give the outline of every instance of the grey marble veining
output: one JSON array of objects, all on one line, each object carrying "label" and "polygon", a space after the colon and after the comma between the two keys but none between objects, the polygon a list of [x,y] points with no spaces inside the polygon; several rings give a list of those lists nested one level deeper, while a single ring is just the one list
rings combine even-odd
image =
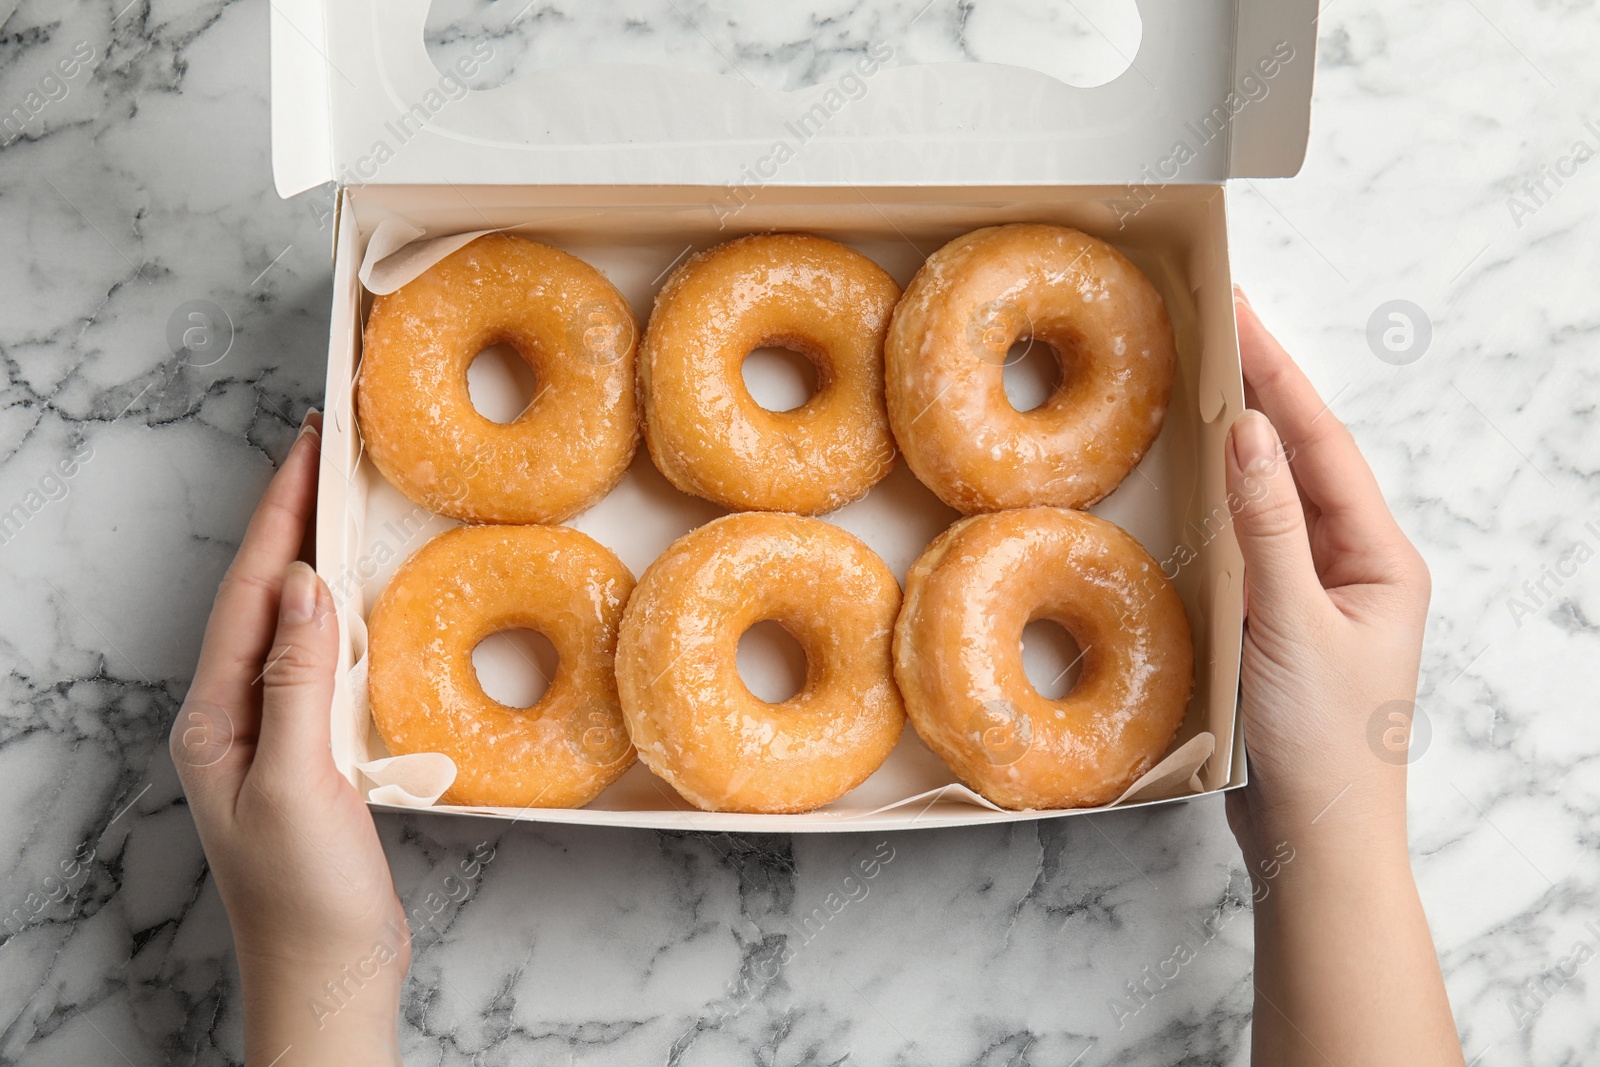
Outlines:
[{"label": "grey marble veining", "polygon": [[[0,542],[0,649],[6,676],[0,735],[0,1061],[32,1064],[240,1062],[240,1011],[227,927],[164,747],[165,730],[187,685],[212,592],[263,484],[322,388],[330,244],[310,197],[282,203],[270,187],[264,0],[0,1],[0,112],[24,115],[0,133],[0,509],[23,508]],[[1420,704],[1432,730],[1411,772],[1413,855],[1469,1058],[1481,1065],[1584,1063],[1600,1043],[1600,722],[1594,696],[1600,677],[1600,359],[1600,89],[1594,4],[1329,0],[1323,14],[1310,154],[1293,182],[1240,182],[1230,194],[1236,274],[1359,438],[1401,519],[1431,561],[1435,585]],[[1248,884],[1217,800],[1156,810],[971,831],[787,839],[499,826],[434,818],[378,819],[418,939],[402,1028],[410,1063],[857,1063],[960,1064],[1241,1063],[1247,1060],[1251,931]],[[627,25],[635,46],[714,66],[728,55],[780,88],[817,82],[859,43],[915,17],[919,5],[888,0],[740,21],[724,3],[694,6],[707,33],[662,13]],[[604,6],[450,2],[429,22],[434,55],[497,34],[498,80],[549,59],[531,26],[560,21],[566,50],[613,32]],[[982,20],[999,11],[1037,27],[1055,4],[935,5],[914,23],[921,60],[1003,54],[1005,34]],[[1369,318],[1390,300],[1411,300],[1432,324],[1428,348],[1395,366],[1368,346]],[[218,361],[174,359],[167,333],[198,300],[226,314]],[[1194,958],[1132,1014],[1126,988],[1182,945]],[[496,851],[464,895],[443,880],[486,836]],[[888,856],[870,881],[844,882],[871,855]]]}]

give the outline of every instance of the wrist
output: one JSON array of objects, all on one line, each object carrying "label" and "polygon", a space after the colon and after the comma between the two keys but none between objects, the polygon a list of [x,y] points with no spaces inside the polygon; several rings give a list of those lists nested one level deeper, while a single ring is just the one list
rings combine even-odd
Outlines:
[{"label": "wrist", "polygon": [[247,1063],[253,1067],[268,1067],[287,1049],[294,1048],[297,1062],[338,1064],[350,1067],[392,1067],[401,1063],[398,1044],[399,994],[406,973],[401,956],[390,956],[386,962],[364,960],[337,964],[240,954]]},{"label": "wrist", "polygon": [[1253,872],[1291,855],[1300,862],[1301,869],[1347,866],[1357,870],[1401,866],[1410,869],[1403,791],[1397,802],[1367,783],[1354,782],[1326,797],[1281,797],[1261,788],[1255,780],[1229,798],[1229,821],[1247,863]]}]

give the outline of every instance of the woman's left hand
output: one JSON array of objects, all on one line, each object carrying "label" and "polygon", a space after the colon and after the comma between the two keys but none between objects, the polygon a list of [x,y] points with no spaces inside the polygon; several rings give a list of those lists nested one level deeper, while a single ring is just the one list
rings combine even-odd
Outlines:
[{"label": "woman's left hand", "polygon": [[314,514],[321,421],[312,413],[259,505],[216,596],[193,683],[171,732],[170,748],[234,934],[244,994],[247,1063],[269,1065],[292,1046],[299,1062],[337,1062],[350,1065],[397,1064],[398,993],[411,958],[409,932],[371,816],[358,792],[335,768],[330,751],[330,707],[338,647],[335,606],[328,588],[299,556]]}]

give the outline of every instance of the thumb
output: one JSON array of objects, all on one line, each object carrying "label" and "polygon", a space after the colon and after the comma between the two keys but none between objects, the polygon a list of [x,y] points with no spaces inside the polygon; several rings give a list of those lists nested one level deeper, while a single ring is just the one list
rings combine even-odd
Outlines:
[{"label": "thumb", "polygon": [[297,561],[288,565],[282,587],[276,636],[263,673],[262,715],[255,764],[273,774],[284,769],[296,773],[319,762],[329,762],[330,712],[338,647],[333,600],[324,583],[307,564]]},{"label": "thumb", "polygon": [[1235,511],[1234,526],[1244,559],[1250,592],[1250,619],[1268,624],[1323,595],[1313,562],[1303,510],[1283,446],[1271,422],[1260,411],[1248,410],[1235,421],[1229,432],[1226,463],[1230,503]]}]

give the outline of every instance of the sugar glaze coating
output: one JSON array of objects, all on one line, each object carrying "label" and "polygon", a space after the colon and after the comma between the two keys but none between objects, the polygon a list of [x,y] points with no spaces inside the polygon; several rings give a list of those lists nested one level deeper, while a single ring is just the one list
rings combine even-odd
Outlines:
[{"label": "sugar glaze coating", "polygon": [[[642,760],[690,801],[704,810],[773,813],[804,812],[828,803],[861,783],[888,758],[904,727],[903,705],[891,675],[890,646],[901,591],[891,571],[868,546],[836,526],[800,516],[751,512],[724,516],[692,531],[673,544],[643,575],[624,615],[617,655],[618,691],[631,736]],[[747,689],[737,671],[735,658],[741,634],[763,619],[778,621],[807,653],[807,678],[801,691],[779,704],[762,701]]]},{"label": "sugar glaze coating", "polygon": [[[812,515],[827,513],[862,496],[891,470],[897,457],[883,398],[883,337],[900,290],[891,277],[870,260],[843,245],[807,234],[779,233],[740,238],[694,256],[674,272],[658,296],[640,349],[638,378],[646,442],[656,467],[679,489],[735,510],[770,510]],[[764,409],[751,397],[741,374],[748,353],[763,346],[785,347],[809,357],[817,369],[818,389],[804,405],[784,413]]]},{"label": "sugar glaze coating", "polygon": [[[914,474],[947,504],[966,514],[1038,505],[1084,508],[1107,496],[1137,464],[1161,431],[1177,363],[1173,332],[1160,296],[1144,274],[1109,244],[1067,227],[1041,224],[1011,224],[980,229],[952,241],[933,254],[915,276],[894,313],[885,344],[887,406],[898,444]],[[1004,369],[1012,344],[1027,338],[1050,345],[1063,365],[1060,385],[1042,405],[1027,412],[1016,411],[1004,392]]]},{"label": "sugar glaze coating", "polygon": [[[384,476],[412,501],[443,515],[467,522],[557,523],[596,503],[623,477],[638,443],[638,420],[633,378],[638,329],[625,299],[598,271],[571,255],[532,241],[493,232],[464,246],[394,293],[376,298],[366,325],[355,405],[364,448]],[[525,411],[509,424],[498,424],[476,411],[468,392],[467,369],[484,349],[498,343],[510,344],[535,371],[535,395]]]},{"label": "sugar glaze coating", "polygon": [[[959,521],[932,543],[908,573],[905,597],[894,635],[895,674],[911,721],[921,738],[966,784],[996,804],[1015,810],[1094,806],[1111,802],[1164,755],[1184,718],[1194,679],[1193,645],[1184,606],[1159,566],[1133,537],[1112,523],[1078,511],[1040,507],[975,516]],[[1020,642],[1025,625],[1043,617],[1063,625],[1083,650],[1079,680],[1064,699],[1042,698],[1024,673]]]},{"label": "sugar glaze coating", "polygon": [[[630,571],[605,547],[573,529],[542,526],[459,527],[435,537],[403,564],[375,603],[369,622],[369,695],[373,721],[391,753],[443,752],[456,762],[458,776],[441,801],[461,805],[512,807],[581,807],[594,799],[635,761],[615,693],[614,659],[618,627],[634,583]],[[506,708],[483,692],[470,656],[482,638],[517,627],[536,630],[550,641],[559,656],[559,668],[538,703],[527,709]]]}]

